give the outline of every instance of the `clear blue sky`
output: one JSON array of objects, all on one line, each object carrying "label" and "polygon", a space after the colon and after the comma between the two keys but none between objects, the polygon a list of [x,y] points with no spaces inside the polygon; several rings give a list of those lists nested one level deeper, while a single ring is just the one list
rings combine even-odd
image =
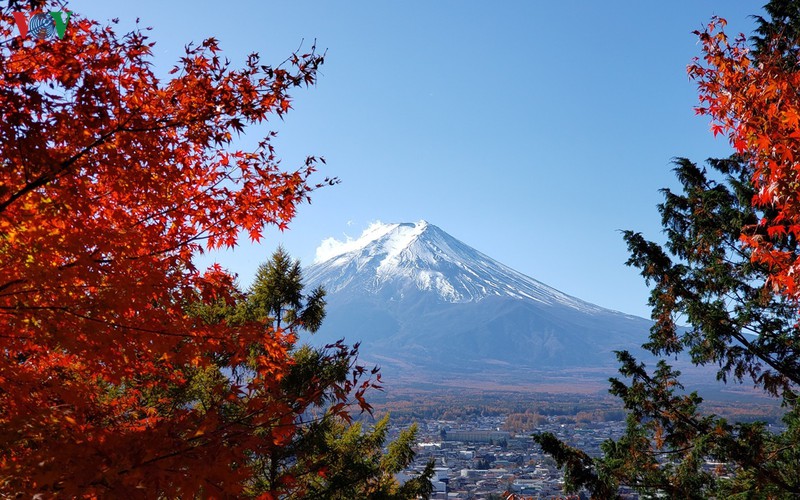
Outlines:
[{"label": "clear blue sky", "polygon": [[636,270],[624,266],[627,254],[619,229],[635,229],[661,241],[657,204],[661,199],[658,189],[674,184],[669,160],[677,155],[699,160],[731,152],[725,139],[712,139],[706,118],[695,116],[696,91],[684,68],[700,50],[693,32],[716,14],[729,19],[729,33],[750,32],[761,2],[726,1],[626,2],[380,1],[207,2],[173,1],[101,2],[72,0],[67,8],[100,21],[116,17],[129,28],[137,17],[152,30],[158,72],[165,73],[181,55],[184,44],[214,35],[234,63],[241,63],[248,52],[258,51],[267,62],[278,64],[304,41],[307,48],[315,38],[327,55],[318,86],[294,92],[294,111],[269,125],[280,134],[274,143],[286,169],[300,165],[306,155],[325,156],[328,165],[318,176],[339,176],[342,184],[315,192],[312,204],[302,206],[288,233],[270,230],[261,245],[243,242],[237,249],[203,257],[202,265],[216,259],[248,285],[256,267],[280,243],[305,263],[310,263],[320,242],[327,237],[358,236],[370,221],[398,222],[425,219],[490,256],[564,292],[606,307],[649,318],[648,291]]}]

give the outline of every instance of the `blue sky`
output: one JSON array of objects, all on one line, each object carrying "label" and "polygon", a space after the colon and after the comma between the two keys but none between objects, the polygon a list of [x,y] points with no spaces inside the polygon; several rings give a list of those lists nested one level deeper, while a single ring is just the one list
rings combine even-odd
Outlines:
[{"label": "blue sky", "polygon": [[[139,1],[135,2],[71,1],[67,8],[100,21],[119,17],[122,26],[152,26],[157,71],[166,73],[188,42],[215,36],[235,64],[255,50],[267,62],[277,64],[303,43],[307,49],[314,39],[327,56],[317,86],[294,93],[294,111],[268,125],[280,134],[274,143],[286,169],[299,166],[307,154],[326,157],[327,165],[317,177],[337,176],[342,184],[315,192],[312,204],[302,206],[288,233],[271,230],[258,246],[243,240],[235,250],[213,253],[198,260],[203,265],[215,260],[238,274],[244,286],[279,243],[307,264],[324,238],[357,237],[371,221],[398,222],[425,219],[486,254],[564,292],[605,307],[648,317],[647,288],[636,270],[623,266],[628,255],[619,230],[635,229],[660,242],[659,188],[674,185],[669,161],[678,155],[698,160],[731,153],[726,140],[711,137],[707,118],[695,116],[696,91],[684,68],[700,50],[693,32],[717,14],[729,20],[729,33],[750,32],[760,3],[737,1],[622,2],[320,1],[264,2]],[[254,129],[248,141],[255,142],[259,131]]]}]

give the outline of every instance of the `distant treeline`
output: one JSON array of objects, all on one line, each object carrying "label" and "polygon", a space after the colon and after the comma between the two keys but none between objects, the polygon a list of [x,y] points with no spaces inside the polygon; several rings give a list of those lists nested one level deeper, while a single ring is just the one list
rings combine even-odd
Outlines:
[{"label": "distant treeline", "polygon": [[[443,420],[467,420],[479,417],[506,416],[504,430],[515,432],[529,432],[549,422],[572,424],[588,424],[598,422],[620,421],[625,419],[625,412],[619,400],[610,396],[600,395],[593,396],[568,394],[462,391],[451,389],[443,389],[439,391],[415,391],[411,389],[393,390],[375,398],[375,416],[391,413],[392,421],[399,424],[408,424],[418,421]],[[739,422],[762,421],[775,424],[779,423],[782,413],[780,407],[773,404],[750,402],[720,402],[710,401],[702,405],[707,411]]]}]

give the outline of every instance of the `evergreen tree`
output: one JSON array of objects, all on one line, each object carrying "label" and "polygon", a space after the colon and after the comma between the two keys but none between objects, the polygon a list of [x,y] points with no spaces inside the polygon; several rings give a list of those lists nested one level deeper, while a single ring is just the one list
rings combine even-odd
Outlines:
[{"label": "evergreen tree", "polygon": [[[631,381],[612,380],[611,393],[621,398],[628,412],[626,431],[622,438],[603,443],[603,458],[596,459],[559,441],[551,434],[540,434],[534,438],[565,470],[568,489],[588,488],[596,498],[614,498],[621,484],[655,496],[666,494],[671,498],[728,498],[738,495],[749,498],[795,498],[800,494],[800,430],[796,389],[800,366],[797,345],[796,304],[764,287],[770,271],[765,265],[752,262],[748,251],[738,241],[743,230],[754,230],[759,219],[774,217],[770,210],[754,210],[749,201],[753,194],[748,163],[740,158],[708,161],[711,170],[726,177],[721,183],[711,179],[707,171],[684,159],[677,160],[675,171],[684,191],[680,194],[664,189],[666,201],[659,206],[668,241],[664,248],[631,231],[624,234],[632,255],[628,263],[639,268],[653,288],[650,299],[655,322],[647,348],[657,355],[670,356],[686,351],[696,365],[718,366],[717,377],[724,381],[751,382],[782,402],[787,409],[784,421],[787,430],[774,434],[762,423],[734,423],[700,412],[701,397],[695,392],[686,393],[677,372],[663,359],[652,373],[625,351],[620,353],[621,373]],[[680,317],[690,325],[681,329],[675,321]],[[793,249],[797,243],[788,239],[780,243]],[[712,471],[705,463],[725,464]]]},{"label": "evergreen tree", "polygon": [[322,287],[315,288],[307,297],[303,295],[302,273],[298,261],[293,260],[283,248],[279,247],[268,262],[260,265],[247,299],[243,304],[241,315],[248,319],[267,320],[277,329],[283,328],[291,331],[306,330],[313,333],[318,330],[325,315],[325,293]]},{"label": "evergreen tree", "polygon": [[[350,347],[340,342],[320,348],[298,343],[298,335],[305,331],[313,333],[318,330],[325,315],[325,292],[320,286],[305,295],[300,264],[280,247],[265,264],[259,265],[253,285],[232,304],[219,304],[216,310],[204,309],[196,312],[211,321],[237,323],[262,322],[267,336],[279,331],[286,342],[293,362],[287,374],[273,386],[261,387],[230,403],[230,416],[245,419],[249,399],[268,399],[285,406],[291,424],[282,442],[275,446],[252,448],[247,466],[248,473],[244,478],[246,495],[257,497],[265,494],[285,498],[340,498],[409,499],[429,496],[431,490],[432,464],[421,474],[400,486],[393,477],[413,462],[416,426],[406,430],[382,452],[387,440],[388,416],[379,421],[371,430],[365,431],[360,424],[351,422],[351,408],[347,406],[348,398],[357,399],[354,408],[370,408],[363,396],[365,389],[376,386],[371,377],[378,374],[377,369],[367,370],[357,363],[358,345]],[[223,359],[216,374],[205,372],[197,380],[197,392],[192,398],[202,400],[210,394],[208,383],[228,379],[231,383],[246,386],[252,373],[250,367],[259,356],[267,355],[259,344],[253,344],[249,359],[239,363]],[[287,423],[273,423],[262,428],[254,425],[253,433],[274,432],[274,426]]]},{"label": "evergreen tree", "polygon": [[364,499],[373,499],[400,500],[421,498],[428,498],[432,492],[433,486],[430,480],[433,474],[434,462],[429,462],[423,472],[401,485],[397,482],[394,476],[405,469],[413,460],[415,454],[413,450],[417,431],[416,424],[405,430],[384,449],[387,437],[389,418],[387,414],[371,430],[365,432],[360,424],[347,425],[343,422],[332,422],[325,434],[326,455],[331,458],[325,464],[324,474],[318,475],[314,484],[310,484],[305,494],[308,498],[337,500]]},{"label": "evergreen tree", "polygon": [[[662,358],[652,372],[626,352],[619,353],[622,374],[630,380],[611,379],[611,393],[621,398],[628,412],[626,433],[619,439],[604,442],[602,458],[593,458],[546,433],[534,437],[565,471],[567,488],[574,492],[585,486],[596,498],[616,498],[619,485],[631,486],[649,498],[800,498],[800,414],[797,391],[800,384],[800,356],[797,300],[773,284],[775,269],[762,259],[753,257],[758,245],[744,245],[742,241],[768,242],[770,252],[797,257],[799,252],[793,228],[779,229],[792,221],[772,203],[756,203],[758,189],[753,182],[760,181],[752,155],[709,160],[705,169],[686,159],[677,159],[674,167],[682,191],[663,190],[665,200],[659,207],[667,240],[663,246],[645,239],[641,234],[630,231],[623,233],[631,254],[628,264],[637,267],[652,288],[650,302],[654,324],[646,348]],[[719,381],[751,383],[782,403],[785,410],[783,431],[773,432],[763,423],[734,423],[701,411],[702,398],[684,389],[677,372],[663,359],[685,352],[696,365],[716,366]],[[778,58],[782,72],[798,72],[800,1],[772,1],[765,8],[767,17],[758,17],[752,55],[755,65],[764,57]],[[688,324],[687,328],[678,327],[678,321]]]}]

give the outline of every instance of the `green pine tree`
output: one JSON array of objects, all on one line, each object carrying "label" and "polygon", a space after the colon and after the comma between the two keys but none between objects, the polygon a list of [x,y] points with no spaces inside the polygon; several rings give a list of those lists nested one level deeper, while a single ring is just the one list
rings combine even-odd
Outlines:
[{"label": "green pine tree", "polygon": [[[602,458],[594,458],[546,433],[534,437],[565,471],[567,490],[588,489],[595,498],[616,498],[621,484],[636,489],[646,498],[800,499],[800,411],[797,392],[800,385],[800,362],[798,305],[766,286],[770,269],[751,261],[750,251],[739,243],[742,233],[770,239],[776,248],[799,255],[798,242],[791,237],[777,238],[765,234],[763,220],[775,225],[777,213],[768,207],[753,208],[752,168],[746,158],[710,159],[704,169],[686,159],[675,160],[675,171],[682,191],[662,190],[665,200],[659,207],[667,241],[663,246],[647,240],[639,233],[627,231],[623,234],[631,254],[628,264],[637,267],[652,289],[650,303],[655,324],[646,348],[665,359],[684,352],[695,364],[716,367],[719,381],[751,383],[783,404],[785,429],[774,433],[763,423],[734,423],[701,411],[702,397],[683,388],[677,371],[662,359],[652,371],[625,352],[618,353],[625,382],[616,378],[611,380],[611,393],[621,398],[628,412],[626,433],[619,439],[604,442]],[[781,56],[786,62],[786,71],[798,71],[800,48],[800,1],[771,1],[765,8],[767,17],[756,17],[758,27],[752,40],[755,63],[762,55]],[[679,328],[678,319],[689,327]]]},{"label": "green pine tree", "polygon": [[[769,270],[750,261],[750,255],[738,242],[743,231],[758,230],[757,221],[776,216],[768,210],[756,210],[749,204],[753,194],[748,163],[740,158],[708,161],[713,173],[725,179],[719,182],[687,159],[676,160],[676,174],[682,185],[682,194],[663,189],[666,201],[659,207],[668,241],[664,248],[631,231],[624,233],[631,253],[629,264],[638,267],[653,288],[650,300],[655,322],[647,348],[657,355],[669,356],[686,351],[696,365],[718,366],[717,378],[726,381],[749,381],[780,400],[786,408],[785,432],[773,433],[762,423],[729,423],[725,419],[700,413],[701,398],[694,392],[686,394],[678,373],[662,359],[652,373],[626,352],[619,353],[622,374],[631,381],[612,380],[611,393],[621,398],[628,412],[626,432],[622,438],[603,443],[603,458],[593,459],[580,450],[569,447],[550,434],[538,434],[534,439],[565,469],[567,487],[573,491],[585,486],[597,498],[614,498],[619,485],[631,486],[646,495],[674,498],[796,498],[800,493],[800,442],[797,389],[800,378],[800,352],[797,347],[797,305],[764,287]],[[786,248],[796,249],[797,241],[775,241]],[[688,323],[688,329],[681,329],[675,321],[680,317]],[[706,461],[726,464],[710,471]]]},{"label": "green pine tree", "polygon": [[[293,361],[290,372],[276,385],[257,389],[260,397],[266,396],[285,404],[294,432],[278,445],[252,450],[244,479],[248,496],[256,497],[265,494],[286,498],[354,498],[403,500],[429,496],[431,491],[432,463],[419,475],[401,486],[393,477],[413,462],[416,427],[403,431],[397,439],[387,445],[388,416],[378,421],[372,429],[366,430],[359,423],[351,423],[352,410],[371,410],[362,397],[366,389],[377,384],[363,377],[378,376],[377,368],[370,371],[357,363],[358,346],[350,347],[341,342],[321,348],[299,343],[297,337],[303,332],[317,332],[325,315],[325,292],[320,286],[306,295],[299,262],[291,258],[284,249],[279,248],[267,262],[259,266],[253,284],[246,293],[240,293],[235,304],[222,304],[193,312],[210,322],[262,323],[266,334],[290,334],[286,339]],[[221,358],[218,370],[195,374],[194,392],[186,399],[201,402],[213,397],[213,385],[226,382],[247,385],[250,375],[248,360],[238,365]],[[249,396],[229,402],[231,418],[246,419]],[[253,433],[274,432],[275,425],[253,425]],[[266,355],[260,346],[252,346],[251,357]]]},{"label": "green pine tree", "polygon": [[247,319],[266,320],[277,329],[282,328],[293,331],[306,330],[313,333],[318,330],[325,315],[325,293],[322,287],[318,287],[307,295],[303,294],[302,274],[299,261],[293,260],[283,248],[279,246],[268,262],[262,264],[258,267],[254,282],[250,289],[246,300],[240,305],[239,316]]}]

